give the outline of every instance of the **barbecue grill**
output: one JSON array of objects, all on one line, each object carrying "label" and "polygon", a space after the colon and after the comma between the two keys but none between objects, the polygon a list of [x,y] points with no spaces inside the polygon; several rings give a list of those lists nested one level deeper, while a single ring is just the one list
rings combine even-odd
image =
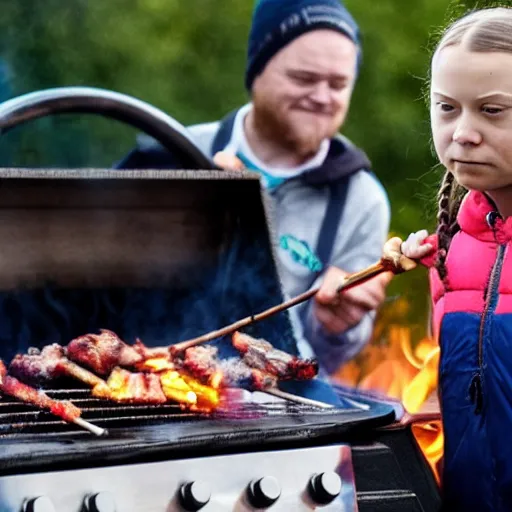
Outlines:
[{"label": "barbecue grill", "polygon": [[[0,236],[4,242],[0,256],[0,357],[7,362],[18,352],[56,342],[63,344],[84,333],[110,328],[129,343],[140,337],[148,347],[166,345],[199,335],[284,301],[272,239],[273,213],[261,194],[258,177],[250,172],[230,173],[220,171],[193,145],[180,123],[142,102],[113,92],[86,88],[67,88],[29,94],[0,105],[0,126],[3,131],[41,116],[60,113],[95,113],[127,122],[154,137],[174,155],[181,170],[126,171],[93,169],[0,169]],[[39,409],[8,397],[0,399],[0,512],[91,511],[273,511],[438,511],[440,500],[434,477],[417,446],[400,404],[319,381],[282,384],[283,391],[329,404],[330,409],[280,398],[261,392],[235,391],[228,405],[206,415],[182,409],[178,404],[132,405],[114,403],[92,396],[90,391],[64,379],[46,393],[54,398],[70,400],[83,410],[83,418],[109,431],[100,438]],[[291,354],[297,354],[297,336],[288,310],[248,327],[250,333]],[[228,342],[216,341],[222,357],[233,356]]]}]

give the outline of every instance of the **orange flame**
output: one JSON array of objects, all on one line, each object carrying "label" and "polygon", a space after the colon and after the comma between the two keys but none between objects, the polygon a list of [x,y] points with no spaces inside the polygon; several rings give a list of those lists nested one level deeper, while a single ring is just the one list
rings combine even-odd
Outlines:
[{"label": "orange flame", "polygon": [[204,384],[189,375],[176,370],[172,362],[167,357],[149,359],[137,365],[138,372],[134,373],[124,369],[116,368],[112,371],[105,385],[98,385],[93,388],[92,394],[97,397],[107,399],[112,399],[119,402],[142,403],[164,403],[168,400],[176,402],[183,408],[194,411],[208,413],[216,409],[221,401],[221,393],[222,373],[215,373],[209,384]]},{"label": "orange flame", "polygon": [[160,373],[160,382],[166,398],[173,400],[181,404],[185,404],[191,406],[193,406],[197,404],[198,399],[196,394],[185,380],[177,371],[172,370],[168,370]]},{"label": "orange flame", "polygon": [[175,366],[169,357],[158,357],[144,360],[137,364],[136,366],[139,371],[159,372],[165,370],[174,370]]},{"label": "orange flame", "polygon": [[[376,325],[376,337],[357,358],[344,365],[334,377],[345,385],[356,386],[361,389],[380,392],[392,398],[399,399],[408,413],[412,414],[427,412],[436,398],[440,349],[435,340],[427,337],[419,341],[414,348],[411,339],[411,328],[396,323],[387,326],[387,343],[381,342],[384,337],[382,325]],[[437,420],[413,423],[412,431],[418,444],[430,465],[439,485],[440,480],[439,466],[443,453],[444,439],[441,421]]]},{"label": "orange flame", "polygon": [[157,375],[150,373],[134,373],[119,367],[115,367],[112,371],[105,385],[97,385],[92,390],[93,395],[101,398],[112,399],[118,402],[139,403],[165,403],[166,398],[163,392]]},{"label": "orange flame", "polygon": [[160,380],[163,391],[166,397],[181,404],[194,411],[203,412],[210,412],[218,407],[221,399],[219,390],[223,380],[222,372],[218,371],[210,378],[209,382],[205,384],[196,379],[184,372],[178,370],[172,361],[167,357],[157,357],[142,361],[137,367],[140,371],[156,373],[160,374]]},{"label": "orange flame", "polygon": [[217,374],[215,374],[208,386],[204,385],[197,380],[187,375],[181,375],[182,378],[197,396],[197,406],[192,409],[199,411],[208,412],[217,408],[219,404],[221,396],[220,395],[219,386],[222,380],[222,373],[220,376],[220,380],[217,380]]}]

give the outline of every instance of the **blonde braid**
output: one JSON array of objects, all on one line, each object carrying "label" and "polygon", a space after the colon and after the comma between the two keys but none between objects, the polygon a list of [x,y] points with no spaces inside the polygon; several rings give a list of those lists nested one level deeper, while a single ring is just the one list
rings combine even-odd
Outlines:
[{"label": "blonde braid", "polygon": [[452,193],[452,189],[454,180],[453,174],[446,170],[438,195],[437,233],[438,239],[438,252],[436,266],[441,279],[445,281],[447,272],[445,263],[447,253],[451,240],[450,234],[452,222],[450,211],[450,201]]}]

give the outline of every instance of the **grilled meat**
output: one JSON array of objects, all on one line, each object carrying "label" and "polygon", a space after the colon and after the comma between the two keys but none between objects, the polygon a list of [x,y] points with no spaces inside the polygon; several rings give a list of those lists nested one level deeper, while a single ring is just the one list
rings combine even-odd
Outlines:
[{"label": "grilled meat", "polygon": [[71,377],[84,383],[91,387],[97,387],[105,389],[106,385],[105,381],[89,371],[67,359],[64,354],[64,348],[57,344],[53,344],[44,347],[41,351],[34,348],[29,349],[28,354],[18,354],[14,357],[9,366],[9,374],[27,384],[38,386],[43,386],[56,379],[62,376]]},{"label": "grilled meat", "polygon": [[86,367],[99,375],[104,376],[109,375],[114,368],[118,366],[125,367],[131,367],[141,362],[144,358],[135,348],[125,343],[114,333],[108,330],[102,329],[99,334],[87,334],[74,339],[67,345],[66,350],[67,357],[71,360]]},{"label": "grilled meat", "polygon": [[[244,357],[221,360],[218,356],[218,349],[212,345],[193,346],[171,358],[168,351],[163,354],[161,348],[153,352],[138,341],[135,346],[129,346],[111,331],[101,330],[99,334],[88,334],[74,339],[64,348],[57,344],[46,346],[42,350],[30,349],[27,355],[18,354],[11,362],[9,372],[13,376],[7,376],[4,369],[3,380],[8,392],[24,400],[49,409],[64,418],[73,418],[80,411],[70,403],[56,401],[20,382],[16,378],[26,383],[45,384],[61,376],[70,376],[91,386],[93,396],[124,403],[145,404],[162,404],[172,400],[192,410],[213,410],[221,403],[221,390],[228,387],[241,387],[261,391],[276,388],[279,380],[314,378],[317,372],[316,361],[303,360],[276,349],[269,342],[236,332],[233,336],[233,344]],[[139,372],[132,372],[122,367],[136,368]],[[109,376],[107,381],[95,375]],[[148,358],[150,354],[158,357]],[[80,365],[90,368],[94,373]]]},{"label": "grilled meat", "polygon": [[9,366],[9,374],[28,384],[38,385],[43,385],[60,376],[57,366],[59,361],[64,357],[64,349],[59,345],[55,343],[44,347],[41,351],[35,348],[30,348],[27,354],[17,354],[12,360]]},{"label": "grilled meat", "polygon": [[80,409],[68,401],[55,400],[51,398],[43,392],[35,389],[21,382],[17,379],[7,374],[7,370],[2,360],[0,360],[0,391],[7,395],[14,397],[23,402],[32,404],[37,407],[47,409],[53,414],[69,422],[75,422],[81,415]]},{"label": "grilled meat", "polygon": [[219,361],[217,357],[218,349],[210,345],[205,346],[198,346],[187,349],[184,353],[184,357],[175,363],[199,380],[203,382],[209,382],[214,375],[220,370],[219,365]]},{"label": "grilled meat", "polygon": [[233,346],[242,354],[244,363],[250,367],[260,370],[276,377],[280,380],[309,380],[315,377],[318,372],[318,365],[317,361],[310,359],[302,359],[275,348],[267,341],[263,339],[257,339],[241,332],[235,332],[232,337]]},{"label": "grilled meat", "polygon": [[245,385],[251,389],[256,390],[264,390],[277,385],[277,378],[259,369],[249,367],[244,361],[234,358],[222,360],[218,359],[218,348],[211,346],[197,346],[189,348],[185,351],[183,358],[179,363],[182,368],[191,375],[200,381],[210,383],[214,380],[219,379],[221,380],[220,384],[225,387]]}]

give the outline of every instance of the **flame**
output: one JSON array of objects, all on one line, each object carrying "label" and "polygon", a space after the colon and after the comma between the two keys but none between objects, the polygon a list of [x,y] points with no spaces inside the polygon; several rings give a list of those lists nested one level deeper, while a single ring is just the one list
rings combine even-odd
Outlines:
[{"label": "flame", "polygon": [[175,370],[175,366],[169,357],[157,357],[143,360],[135,365],[139,371],[158,372],[165,370]]},{"label": "flame", "polygon": [[210,380],[210,385],[215,389],[219,389],[223,381],[223,375],[222,371],[219,370],[214,373]]},{"label": "flame", "polygon": [[200,411],[208,412],[217,408],[220,402],[221,397],[220,390],[220,384],[222,380],[222,374],[220,375],[221,380],[218,380],[217,374],[214,374],[209,384],[210,385],[205,385],[193,378],[187,375],[182,375],[183,379],[197,395],[197,406],[192,409]]},{"label": "flame", "polygon": [[185,405],[193,406],[197,404],[198,399],[197,395],[181,375],[176,370],[168,370],[160,373],[160,382],[165,396],[169,399]]},{"label": "flame", "polygon": [[165,370],[159,373],[162,387],[164,393],[167,398],[178,402],[191,410],[201,412],[210,412],[218,407],[221,399],[220,386],[222,379],[222,374],[219,375],[215,374],[207,385],[202,383],[189,375],[175,370]]},{"label": "flame", "polygon": [[92,391],[93,396],[114,400],[118,402],[141,403],[166,403],[166,397],[162,391],[158,376],[152,373],[134,373],[119,367],[115,367],[112,371],[105,385],[101,384],[94,387]]},{"label": "flame", "polygon": [[[400,324],[395,322],[384,327],[381,321],[376,327],[373,342],[369,344],[357,358],[344,365],[335,375],[335,379],[346,385],[356,386],[360,389],[380,392],[390,397],[400,400],[408,413],[412,414],[425,412],[436,396],[440,350],[436,341],[429,337],[422,338],[413,349],[411,328]],[[444,439],[441,420],[435,420],[427,422],[415,422],[412,427],[412,431],[418,444],[430,465],[438,484],[440,483],[439,465],[443,454]],[[397,305],[402,308],[401,315],[404,311],[403,300]]]},{"label": "flame", "polygon": [[[112,399],[119,402],[144,403],[164,403],[169,400],[176,402],[183,408],[191,411],[208,413],[218,408],[224,395],[222,371],[215,372],[208,382],[204,383],[194,378],[176,366],[168,356],[159,355],[141,361],[134,365],[135,373],[116,367],[111,373],[106,383],[97,385],[92,390],[93,396],[106,399]],[[138,339],[138,345],[142,345]]]}]

